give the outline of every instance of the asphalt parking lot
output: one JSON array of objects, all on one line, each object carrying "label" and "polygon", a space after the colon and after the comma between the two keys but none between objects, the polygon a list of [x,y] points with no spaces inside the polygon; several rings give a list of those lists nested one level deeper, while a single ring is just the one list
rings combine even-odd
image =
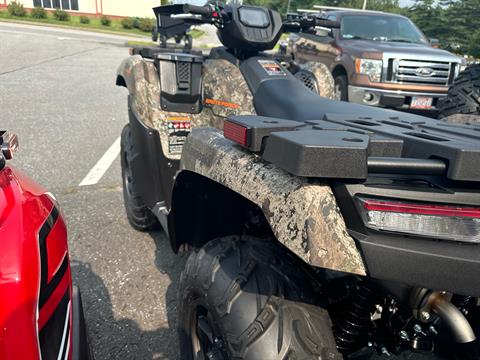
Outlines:
[{"label": "asphalt parking lot", "polygon": [[[27,173],[57,197],[67,220],[74,282],[81,288],[91,343],[96,359],[178,359],[175,321],[176,309],[176,285],[186,257],[172,254],[163,232],[138,233],[128,225],[123,206],[118,148],[118,137],[127,120],[127,90],[115,87],[115,72],[122,59],[128,56],[127,48],[122,46],[125,40],[112,36],[0,23],[0,128],[11,130],[19,135],[20,149],[13,165]],[[81,182],[92,184],[80,186]]]}]

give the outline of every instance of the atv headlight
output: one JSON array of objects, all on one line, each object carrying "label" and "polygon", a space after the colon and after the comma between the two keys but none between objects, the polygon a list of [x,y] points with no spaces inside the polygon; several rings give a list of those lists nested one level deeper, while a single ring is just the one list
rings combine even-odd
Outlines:
[{"label": "atv headlight", "polygon": [[356,203],[366,227],[378,230],[388,231],[423,236],[431,238],[436,238],[473,243],[480,243],[480,208],[450,205],[443,205],[423,203],[403,202],[394,200],[374,199],[370,198],[356,197]]},{"label": "atv headlight", "polygon": [[368,75],[371,82],[380,82],[381,78],[383,64],[382,60],[364,59],[357,58],[355,61],[355,67],[358,74]]}]

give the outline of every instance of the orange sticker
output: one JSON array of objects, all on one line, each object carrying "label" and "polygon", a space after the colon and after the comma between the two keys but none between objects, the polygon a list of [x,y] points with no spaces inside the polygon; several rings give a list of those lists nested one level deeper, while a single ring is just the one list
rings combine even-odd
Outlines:
[{"label": "orange sticker", "polygon": [[237,109],[241,106],[240,105],[233,103],[212,99],[205,99],[205,104],[215,105],[225,107],[236,109]]},{"label": "orange sticker", "polygon": [[191,119],[190,117],[186,116],[179,116],[175,117],[167,117],[167,121],[181,121],[185,122],[186,121],[190,121]]}]

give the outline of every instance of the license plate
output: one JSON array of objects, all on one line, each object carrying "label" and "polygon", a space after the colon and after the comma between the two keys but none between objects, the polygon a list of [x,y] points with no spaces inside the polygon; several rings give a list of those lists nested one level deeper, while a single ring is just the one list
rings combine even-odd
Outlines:
[{"label": "license plate", "polygon": [[430,109],[432,108],[433,98],[431,97],[412,97],[410,108],[415,109]]}]

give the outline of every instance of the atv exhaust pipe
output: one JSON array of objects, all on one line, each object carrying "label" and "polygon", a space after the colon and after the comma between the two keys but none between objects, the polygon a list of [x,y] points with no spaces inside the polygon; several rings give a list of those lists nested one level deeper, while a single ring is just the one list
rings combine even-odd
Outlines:
[{"label": "atv exhaust pipe", "polygon": [[476,336],[470,324],[463,314],[455,305],[451,303],[451,295],[443,292],[433,291],[424,288],[420,288],[412,293],[412,307],[414,316],[419,320],[425,323],[432,321],[432,317],[431,314],[434,313],[440,317],[450,329],[454,336],[456,342],[461,343],[469,343],[476,340]]},{"label": "atv exhaust pipe", "polygon": [[444,321],[454,334],[455,340],[459,343],[469,343],[476,340],[476,336],[471,326],[468,321],[460,310],[448,300],[446,298],[443,294],[437,293],[433,293],[431,296],[432,299],[430,303],[432,310]]}]

